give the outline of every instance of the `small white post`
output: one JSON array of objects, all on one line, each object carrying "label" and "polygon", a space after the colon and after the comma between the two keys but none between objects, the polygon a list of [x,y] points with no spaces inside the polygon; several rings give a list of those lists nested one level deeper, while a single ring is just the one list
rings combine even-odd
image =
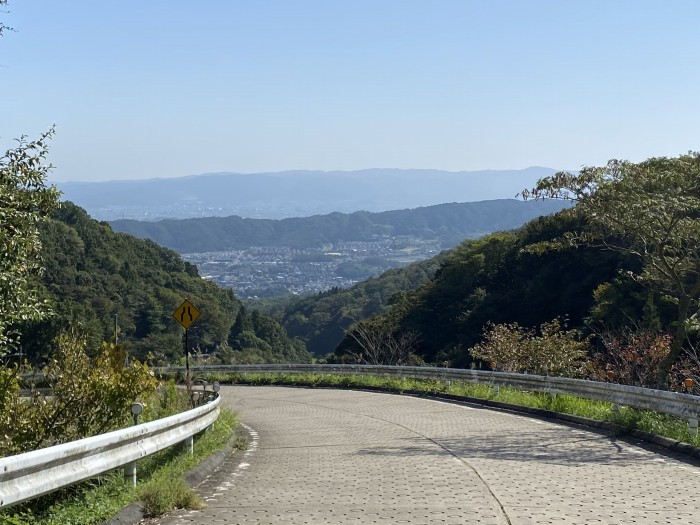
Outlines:
[{"label": "small white post", "polygon": [[693,436],[697,436],[698,434],[698,419],[696,418],[690,418],[688,421],[688,430],[690,435]]},{"label": "small white post", "polygon": [[[128,464],[124,467],[124,473],[125,479],[131,479],[134,486],[136,486],[137,482],[137,474],[136,461]],[[131,410],[133,418],[134,425],[138,425],[138,419],[143,410],[143,404],[135,402],[131,406]]]},{"label": "small white post", "polygon": [[193,455],[194,451],[193,450],[193,445],[194,441],[193,436],[190,436],[186,438],[185,443],[186,451],[191,455]]}]

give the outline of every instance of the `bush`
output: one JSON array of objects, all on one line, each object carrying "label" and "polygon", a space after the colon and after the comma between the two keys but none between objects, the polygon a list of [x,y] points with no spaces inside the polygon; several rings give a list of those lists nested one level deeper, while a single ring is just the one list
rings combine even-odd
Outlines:
[{"label": "bush", "polygon": [[534,329],[521,328],[517,323],[507,324],[489,324],[484,335],[484,342],[473,347],[470,351],[472,357],[487,362],[494,370],[566,377],[585,377],[588,373],[589,338],[582,338],[577,330],[567,331],[559,318],[540,325],[539,336]]},{"label": "bush", "polygon": [[653,388],[657,386],[660,364],[670,352],[672,339],[670,335],[644,329],[640,330],[621,330],[616,332],[608,331],[598,335],[606,351],[597,354],[594,358],[595,371],[592,379],[603,381],[610,377],[616,383]]},{"label": "bush", "polygon": [[35,394],[30,401],[20,399],[16,368],[0,368],[0,428],[4,429],[0,436],[0,456],[23,452],[106,432],[127,425],[130,420],[130,404],[141,397],[148,397],[156,390],[158,382],[146,365],[134,360],[129,365],[125,364],[126,355],[120,347],[104,343],[94,360],[86,355],[86,340],[65,335],[58,338],[58,349],[51,361],[43,371],[46,381],[52,392],[50,396]]}]

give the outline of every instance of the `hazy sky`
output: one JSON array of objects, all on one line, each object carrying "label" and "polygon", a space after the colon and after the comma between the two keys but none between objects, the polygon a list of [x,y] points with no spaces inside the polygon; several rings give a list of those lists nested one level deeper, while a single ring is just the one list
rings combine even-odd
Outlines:
[{"label": "hazy sky", "polygon": [[639,160],[656,155],[675,155],[700,148],[700,1],[694,0],[509,0],[127,0],[106,2],[93,0],[11,0],[0,20],[18,30],[0,39],[0,143],[4,152],[21,133],[34,137],[55,122],[58,129],[49,160],[56,166],[52,180],[93,180],[168,177],[218,171],[256,172],[295,169],[348,170],[375,167],[422,168],[457,170],[521,168],[533,165],[574,169],[616,158]]}]

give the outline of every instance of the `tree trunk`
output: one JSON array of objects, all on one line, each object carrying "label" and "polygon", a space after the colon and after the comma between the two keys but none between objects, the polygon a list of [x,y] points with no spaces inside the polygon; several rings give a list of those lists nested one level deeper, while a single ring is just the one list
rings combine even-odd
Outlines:
[{"label": "tree trunk", "polygon": [[677,318],[673,332],[673,338],[669,354],[660,362],[659,366],[657,382],[657,388],[663,390],[668,390],[669,384],[669,373],[672,367],[677,361],[682,349],[683,343],[687,335],[686,328],[687,316],[691,302],[690,297],[681,297],[679,300],[678,313]]}]

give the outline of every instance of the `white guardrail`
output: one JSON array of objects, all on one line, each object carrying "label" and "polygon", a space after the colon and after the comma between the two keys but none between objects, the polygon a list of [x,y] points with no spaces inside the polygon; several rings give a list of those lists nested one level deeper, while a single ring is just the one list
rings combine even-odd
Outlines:
[{"label": "white guardrail", "polygon": [[[449,381],[459,381],[511,387],[523,390],[571,395],[589,399],[599,400],[641,409],[648,409],[688,419],[691,425],[697,427],[697,420],[700,413],[700,396],[610,383],[558,377],[451,368],[368,365],[328,365],[289,364],[285,365],[215,365],[190,367],[191,373],[302,373],[366,375]],[[160,372],[176,372],[182,367],[159,368]]]},{"label": "white guardrail", "polygon": [[193,435],[211,426],[218,418],[220,400],[218,396],[212,401],[199,407],[169,417],[92,437],[8,457],[0,458],[0,508],[25,501],[120,467],[127,467],[135,475],[134,465],[137,460],[183,441],[190,443]]}]

